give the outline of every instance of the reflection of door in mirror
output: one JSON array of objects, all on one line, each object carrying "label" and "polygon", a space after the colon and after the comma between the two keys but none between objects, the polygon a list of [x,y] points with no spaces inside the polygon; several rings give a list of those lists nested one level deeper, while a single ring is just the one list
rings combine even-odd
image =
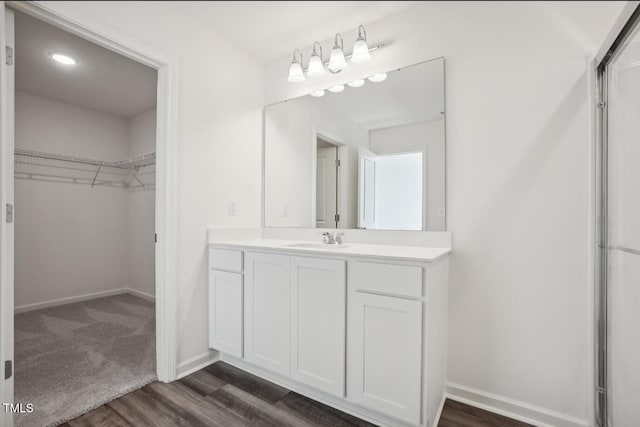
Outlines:
[{"label": "reflection of door in mirror", "polygon": [[316,171],[316,228],[338,228],[339,226],[338,181],[338,174],[340,161],[338,147],[330,142],[318,137],[317,142]]},{"label": "reflection of door in mirror", "polygon": [[373,229],[378,228],[376,224],[375,208],[376,198],[376,155],[368,150],[361,148],[359,150],[359,196],[359,215],[358,228],[365,229]]},{"label": "reflection of door in mirror", "polygon": [[373,229],[420,230],[424,228],[425,216],[423,190],[423,182],[426,175],[424,168],[425,162],[423,151],[377,155],[370,151],[361,148],[359,155],[360,159],[359,164],[359,198],[360,202],[359,221],[359,228]]}]

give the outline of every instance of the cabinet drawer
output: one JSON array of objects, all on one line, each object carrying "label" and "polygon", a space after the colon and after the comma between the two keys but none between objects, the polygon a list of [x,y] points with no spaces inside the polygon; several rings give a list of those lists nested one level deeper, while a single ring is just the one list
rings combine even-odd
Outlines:
[{"label": "cabinet drawer", "polygon": [[374,263],[361,261],[355,261],[350,264],[349,279],[353,284],[353,289],[360,291],[380,293],[417,298],[422,297],[422,288],[423,268],[419,266]]},{"label": "cabinet drawer", "polygon": [[214,269],[235,272],[242,272],[243,268],[242,251],[237,250],[233,250],[210,248],[209,253],[209,268]]}]

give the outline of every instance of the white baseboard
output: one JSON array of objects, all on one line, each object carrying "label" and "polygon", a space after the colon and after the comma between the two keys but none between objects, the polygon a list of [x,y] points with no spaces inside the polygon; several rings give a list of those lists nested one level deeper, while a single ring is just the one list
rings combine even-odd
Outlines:
[{"label": "white baseboard", "polygon": [[445,393],[442,397],[441,402],[438,408],[436,416],[434,419],[434,422],[433,427],[437,427],[439,423],[444,407],[447,398],[447,394]]},{"label": "white baseboard", "polygon": [[176,371],[177,377],[176,379],[180,379],[185,377],[203,368],[212,364],[220,359],[220,354],[216,351],[211,350],[207,352],[190,359],[178,364]]},{"label": "white baseboard", "polygon": [[589,426],[589,421],[569,415],[545,408],[540,407],[505,397],[453,383],[447,383],[447,398],[505,416],[517,420],[541,427],[585,427]]},{"label": "white baseboard", "polygon": [[134,289],[130,288],[126,288],[125,291],[130,294],[136,296],[140,297],[146,300],[153,302],[155,301],[155,295],[150,294]]},{"label": "white baseboard", "polygon": [[46,308],[52,307],[99,298],[117,295],[127,293],[152,301],[155,301],[155,296],[136,290],[129,288],[119,288],[110,290],[80,295],[35,303],[18,306],[14,308],[14,313],[21,313]]}]

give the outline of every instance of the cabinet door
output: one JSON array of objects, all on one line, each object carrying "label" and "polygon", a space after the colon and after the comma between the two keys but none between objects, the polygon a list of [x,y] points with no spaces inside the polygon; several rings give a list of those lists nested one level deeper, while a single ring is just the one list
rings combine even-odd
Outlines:
[{"label": "cabinet door", "polygon": [[209,347],[237,357],[242,357],[242,346],[243,336],[242,332],[243,314],[243,302],[242,275],[238,273],[232,273],[215,270],[210,270],[209,277]]},{"label": "cabinet door", "polygon": [[346,294],[346,280],[345,261],[303,257],[292,257],[290,262],[291,274],[291,378],[316,388],[340,397],[344,397],[345,377]]},{"label": "cabinet door", "polygon": [[420,424],[421,396],[422,301],[413,300],[356,292],[351,292],[349,296],[349,338],[348,375],[348,399],[363,406],[414,424]]},{"label": "cabinet door", "polygon": [[245,258],[245,360],[285,376],[289,376],[290,328],[289,320],[290,300],[289,271],[289,256],[247,252]]}]

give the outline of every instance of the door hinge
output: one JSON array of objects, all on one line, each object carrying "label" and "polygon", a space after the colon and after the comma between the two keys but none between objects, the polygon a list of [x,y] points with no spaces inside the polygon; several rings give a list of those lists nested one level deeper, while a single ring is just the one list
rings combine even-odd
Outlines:
[{"label": "door hinge", "polygon": [[6,65],[12,66],[14,61],[13,54],[13,48],[10,46],[6,46]]},{"label": "door hinge", "polygon": [[335,159],[335,165],[336,167],[340,167],[341,165],[341,161],[337,159],[336,161]]},{"label": "door hinge", "polygon": [[14,218],[13,209],[13,205],[11,204],[6,204],[6,222],[8,223],[12,223]]},{"label": "door hinge", "polygon": [[603,109],[605,107],[605,103],[603,102],[598,102],[597,101],[596,106],[599,109]]},{"label": "door hinge", "polygon": [[154,242],[157,243],[158,241],[158,237],[157,233],[155,233],[154,238]]},{"label": "door hinge", "polygon": [[334,218],[335,222],[339,222],[340,220],[340,216],[339,214],[335,214]]},{"label": "door hinge", "polygon": [[12,376],[12,362],[11,360],[7,360],[6,362],[5,360],[5,366],[4,373],[5,371],[4,378],[5,380],[10,379]]}]

